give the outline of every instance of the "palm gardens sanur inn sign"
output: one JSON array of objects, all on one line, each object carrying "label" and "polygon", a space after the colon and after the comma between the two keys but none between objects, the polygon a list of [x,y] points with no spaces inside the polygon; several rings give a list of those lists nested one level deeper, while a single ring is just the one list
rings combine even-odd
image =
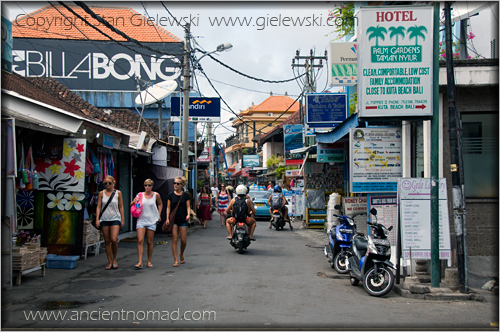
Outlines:
[{"label": "palm gardens sanur inn sign", "polygon": [[358,34],[358,93],[359,117],[414,116],[432,116],[433,79],[432,75],[433,61],[433,6],[400,6],[386,7],[376,7],[360,8]]}]

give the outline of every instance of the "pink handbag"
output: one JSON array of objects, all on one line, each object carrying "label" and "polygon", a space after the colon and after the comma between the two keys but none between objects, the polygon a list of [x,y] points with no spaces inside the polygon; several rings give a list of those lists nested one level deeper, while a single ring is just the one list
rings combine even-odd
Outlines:
[{"label": "pink handbag", "polygon": [[140,193],[138,194],[139,198],[139,202],[131,206],[130,210],[133,217],[137,218],[139,217],[141,213],[143,208],[142,201],[142,193]]}]

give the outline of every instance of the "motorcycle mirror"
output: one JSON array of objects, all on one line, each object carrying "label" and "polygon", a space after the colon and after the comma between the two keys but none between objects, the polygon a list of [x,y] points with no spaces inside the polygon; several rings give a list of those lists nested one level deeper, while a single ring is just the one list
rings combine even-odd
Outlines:
[{"label": "motorcycle mirror", "polygon": [[393,227],[392,224],[388,229],[390,232],[393,228]]},{"label": "motorcycle mirror", "polygon": [[337,210],[341,210],[341,206],[340,205],[336,205],[333,207]]},{"label": "motorcycle mirror", "polygon": [[375,217],[377,214],[377,210],[374,208],[373,207],[370,211],[370,213],[374,215]]}]

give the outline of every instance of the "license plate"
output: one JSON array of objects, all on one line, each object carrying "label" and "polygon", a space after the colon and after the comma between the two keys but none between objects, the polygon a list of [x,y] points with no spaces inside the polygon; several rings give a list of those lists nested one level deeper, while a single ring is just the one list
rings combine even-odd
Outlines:
[{"label": "license plate", "polygon": [[353,230],[351,229],[341,229],[339,230],[341,233],[352,234],[353,234]]},{"label": "license plate", "polygon": [[257,206],[261,206],[261,207],[265,206],[265,203],[258,203],[254,204]]}]

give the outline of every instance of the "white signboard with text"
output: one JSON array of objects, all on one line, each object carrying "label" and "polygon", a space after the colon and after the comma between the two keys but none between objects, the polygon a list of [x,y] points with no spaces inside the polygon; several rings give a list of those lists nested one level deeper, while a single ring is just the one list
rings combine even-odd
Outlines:
[{"label": "white signboard with text", "polygon": [[[429,178],[401,178],[398,184],[398,197],[400,202],[401,232],[403,258],[410,259],[410,247],[411,249],[411,259],[431,259],[431,203],[430,198],[431,182]],[[442,178],[439,182],[439,259],[448,259],[448,265],[451,265],[451,251],[448,208],[446,179]]]},{"label": "white signboard with text", "polygon": [[396,192],[398,179],[402,176],[402,165],[401,158],[402,144],[401,127],[374,127],[372,128],[354,128],[350,129],[350,154],[351,192],[362,193],[373,193]]},{"label": "white signboard with text", "polygon": [[433,6],[377,6],[360,8],[357,22],[359,22],[358,35],[358,65],[359,117],[418,116],[432,116],[433,79],[432,75],[433,61]]}]

